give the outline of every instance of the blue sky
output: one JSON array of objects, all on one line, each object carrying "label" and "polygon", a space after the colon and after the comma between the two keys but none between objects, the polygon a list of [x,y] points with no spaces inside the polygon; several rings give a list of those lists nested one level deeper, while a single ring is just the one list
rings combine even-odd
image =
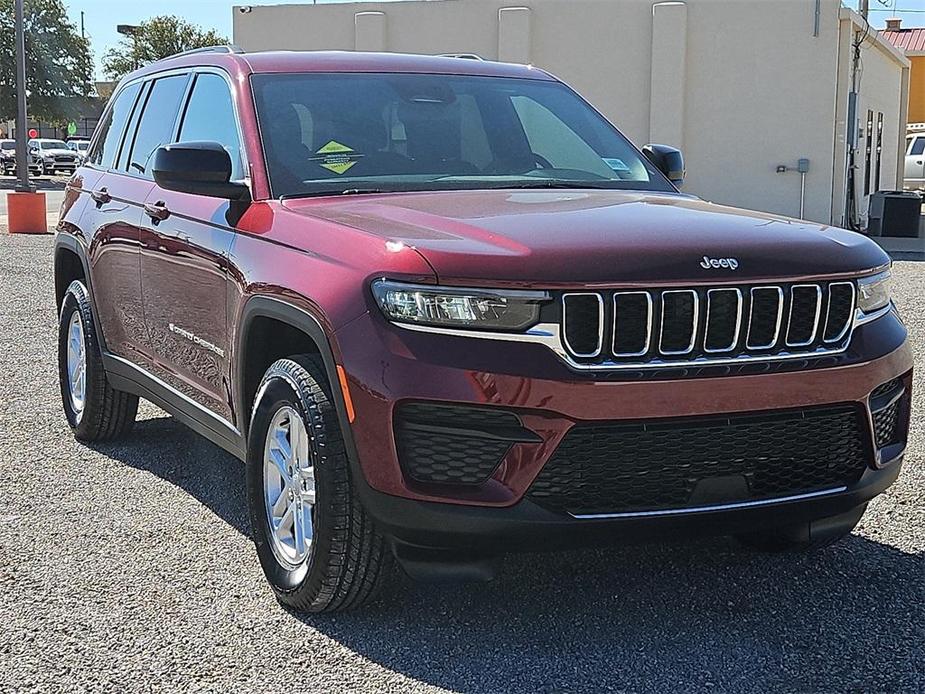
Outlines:
[{"label": "blue sky", "polygon": [[[135,24],[155,14],[175,14],[206,28],[213,28],[230,37],[232,32],[232,7],[236,4],[288,4],[281,0],[157,0],[154,4],[141,1],[119,0],[65,0],[72,21],[79,27],[81,10],[84,14],[85,30],[90,38],[98,71],[100,59],[107,49],[118,42],[119,36],[114,28],[118,24]],[[885,18],[896,15],[903,18],[904,26],[925,25],[925,0],[870,0],[872,25],[882,28]],[[851,0],[845,3],[856,8],[858,0]],[[339,0],[316,0],[320,3]],[[739,0],[745,2],[760,0]]]}]

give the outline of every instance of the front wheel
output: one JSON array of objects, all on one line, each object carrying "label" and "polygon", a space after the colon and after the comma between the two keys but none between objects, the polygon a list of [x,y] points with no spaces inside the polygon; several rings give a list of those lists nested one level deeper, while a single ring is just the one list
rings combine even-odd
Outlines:
[{"label": "front wheel", "polygon": [[868,505],[863,504],[846,513],[809,522],[766,529],[736,536],[741,544],[755,550],[765,552],[811,552],[831,546],[849,535],[860,521]]},{"label": "front wheel", "polygon": [[390,563],[389,550],[355,492],[338,418],[321,360],[313,355],[300,355],[274,362],[260,384],[249,431],[247,459],[247,488],[253,540],[265,575],[280,602],[300,611],[325,612],[357,607],[375,596]]}]

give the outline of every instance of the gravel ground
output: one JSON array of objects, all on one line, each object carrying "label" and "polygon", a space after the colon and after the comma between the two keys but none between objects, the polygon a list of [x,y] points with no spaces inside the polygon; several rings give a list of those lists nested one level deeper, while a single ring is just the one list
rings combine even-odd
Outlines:
[{"label": "gravel ground", "polygon": [[[899,482],[873,503],[857,533],[836,547],[813,556],[765,556],[744,552],[725,539],[684,546],[651,546],[511,559],[496,583],[449,588],[417,585],[398,578],[381,602],[362,613],[308,618],[283,611],[266,588],[247,533],[241,464],[147,404],[135,437],[128,443],[86,447],[73,441],[61,412],[55,374],[54,317],[50,271],[51,237],[0,237],[0,690],[166,690],[562,692],[637,691],[925,691],[925,463],[921,417],[916,419],[907,462]],[[925,264],[897,263],[899,301],[918,345],[925,339]],[[917,413],[924,410],[920,346]]]}]

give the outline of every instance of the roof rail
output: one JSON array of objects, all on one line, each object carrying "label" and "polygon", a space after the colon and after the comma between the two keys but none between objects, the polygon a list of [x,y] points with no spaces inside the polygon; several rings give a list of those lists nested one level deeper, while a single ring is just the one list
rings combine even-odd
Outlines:
[{"label": "roof rail", "polygon": [[439,54],[438,58],[439,57],[446,57],[463,59],[481,61],[486,60],[477,54],[473,53],[448,53],[446,54]]},{"label": "roof rail", "polygon": [[211,53],[234,54],[242,54],[245,52],[240,47],[233,45],[218,45],[198,48],[178,52],[160,60],[164,60],[189,55]]}]

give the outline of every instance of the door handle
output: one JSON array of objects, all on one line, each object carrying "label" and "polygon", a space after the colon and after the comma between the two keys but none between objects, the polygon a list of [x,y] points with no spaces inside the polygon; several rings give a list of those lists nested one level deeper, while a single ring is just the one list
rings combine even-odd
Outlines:
[{"label": "door handle", "polygon": [[92,199],[96,204],[98,208],[112,201],[112,196],[108,192],[107,188],[103,187],[98,191],[94,191],[90,193]]},{"label": "door handle", "polygon": [[166,220],[170,216],[170,212],[166,205],[162,200],[152,204],[147,202],[144,206],[144,211],[155,223]]}]

